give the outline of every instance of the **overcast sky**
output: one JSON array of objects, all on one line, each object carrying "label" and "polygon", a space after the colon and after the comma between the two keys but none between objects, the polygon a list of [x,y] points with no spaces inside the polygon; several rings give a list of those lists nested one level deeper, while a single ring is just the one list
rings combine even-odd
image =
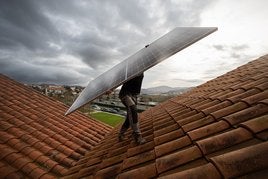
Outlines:
[{"label": "overcast sky", "polygon": [[165,85],[174,87],[195,86],[203,83],[238,67],[268,52],[268,0],[157,0],[42,0],[0,0],[0,72],[17,80],[24,83],[48,83],[72,85],[76,84],[86,86],[88,82],[153,41],[175,27],[184,26],[207,26],[218,27],[218,31],[180,52],[158,65],[145,72],[143,88]]}]

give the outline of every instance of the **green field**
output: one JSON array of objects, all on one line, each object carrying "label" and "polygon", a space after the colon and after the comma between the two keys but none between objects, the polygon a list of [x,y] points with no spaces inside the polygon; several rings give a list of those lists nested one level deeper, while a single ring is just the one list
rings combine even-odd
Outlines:
[{"label": "green field", "polygon": [[123,122],[124,121],[124,117],[122,116],[117,115],[105,112],[94,112],[96,113],[92,113],[91,112],[90,117],[94,117],[93,118],[103,122],[113,127],[114,127],[119,124]]}]

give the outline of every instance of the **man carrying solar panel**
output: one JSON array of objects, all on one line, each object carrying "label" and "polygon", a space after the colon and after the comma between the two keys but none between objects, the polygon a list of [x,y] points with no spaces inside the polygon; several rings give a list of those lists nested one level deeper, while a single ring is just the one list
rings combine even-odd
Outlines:
[{"label": "man carrying solar panel", "polygon": [[124,140],[124,135],[128,128],[131,126],[131,127],[133,131],[133,136],[137,144],[143,144],[147,141],[143,138],[142,137],[141,133],[138,122],[137,106],[136,108],[137,102],[137,95],[139,95],[141,90],[142,82],[144,76],[143,73],[138,76],[128,81],[122,85],[119,95],[119,97],[124,105],[126,106],[127,111],[127,115],[125,121],[122,126],[118,137],[120,142]]}]

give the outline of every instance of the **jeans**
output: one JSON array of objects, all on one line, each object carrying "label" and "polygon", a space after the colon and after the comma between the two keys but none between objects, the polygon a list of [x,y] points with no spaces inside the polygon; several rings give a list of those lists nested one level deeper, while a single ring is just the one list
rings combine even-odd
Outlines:
[{"label": "jeans", "polygon": [[132,129],[134,133],[138,133],[139,134],[141,133],[138,124],[138,119],[137,106],[136,108],[137,102],[137,97],[132,95],[127,95],[120,97],[120,98],[122,102],[125,106],[127,110],[127,114],[126,119],[122,126],[120,133],[122,133],[122,134],[131,126]]}]

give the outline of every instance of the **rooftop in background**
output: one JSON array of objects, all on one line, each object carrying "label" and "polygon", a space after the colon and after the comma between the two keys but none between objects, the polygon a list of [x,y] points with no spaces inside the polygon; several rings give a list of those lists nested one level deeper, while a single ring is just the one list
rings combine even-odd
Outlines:
[{"label": "rooftop in background", "polygon": [[18,177],[22,178],[26,177],[35,178],[57,177],[61,176],[81,158],[105,137],[105,135],[111,131],[111,127],[107,125],[89,118],[78,112],[68,116],[64,116],[67,106],[53,99],[39,93],[28,87],[0,74],[0,178],[13,178]]},{"label": "rooftop in background", "polygon": [[[268,150],[268,54],[241,67],[195,88],[188,92],[165,102],[144,112],[139,116],[141,129],[147,141],[145,145],[137,146],[129,139],[122,142],[118,142],[117,138],[119,127],[115,130],[68,171],[66,178],[96,177],[103,178],[154,178],[158,177],[171,178],[218,178],[249,177],[254,178],[268,177],[268,161],[267,163]],[[132,131],[128,131],[127,136],[130,137]]]}]

